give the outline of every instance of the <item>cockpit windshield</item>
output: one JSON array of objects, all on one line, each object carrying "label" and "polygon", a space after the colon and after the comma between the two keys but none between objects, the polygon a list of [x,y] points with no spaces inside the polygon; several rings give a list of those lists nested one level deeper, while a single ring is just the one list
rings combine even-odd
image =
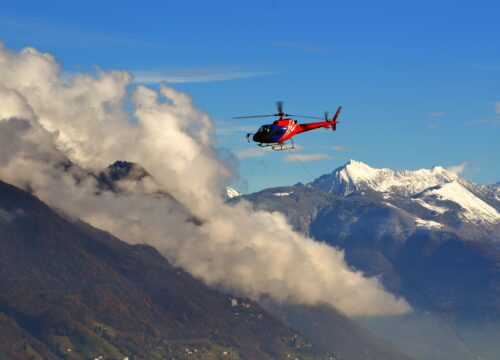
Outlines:
[{"label": "cockpit windshield", "polygon": [[272,130],[270,125],[263,125],[265,126],[261,126],[258,131],[260,133],[268,134],[272,132],[270,131]]},{"label": "cockpit windshield", "polygon": [[269,125],[264,125],[259,128],[258,133],[263,135],[266,136],[280,136],[286,133],[286,127],[281,126]]}]

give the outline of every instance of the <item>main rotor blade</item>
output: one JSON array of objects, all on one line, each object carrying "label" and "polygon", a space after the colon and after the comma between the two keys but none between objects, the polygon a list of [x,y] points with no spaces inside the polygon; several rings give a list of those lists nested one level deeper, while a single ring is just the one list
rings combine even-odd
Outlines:
[{"label": "main rotor blade", "polygon": [[231,118],[236,119],[253,118],[257,118],[268,117],[277,116],[274,114],[271,114],[267,115],[263,115],[247,116],[243,116],[233,117]]},{"label": "main rotor blade", "polygon": [[321,117],[309,116],[297,115],[289,114],[285,114],[285,116],[298,117],[304,118],[319,119],[323,120],[323,118]]},{"label": "main rotor blade", "polygon": [[278,113],[282,113],[283,111],[283,101],[278,101],[276,102]]}]

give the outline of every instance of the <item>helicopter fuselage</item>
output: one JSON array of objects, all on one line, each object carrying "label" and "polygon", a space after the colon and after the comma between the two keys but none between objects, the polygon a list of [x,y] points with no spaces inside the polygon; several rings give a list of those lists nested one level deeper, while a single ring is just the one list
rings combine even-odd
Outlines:
[{"label": "helicopter fuselage", "polygon": [[[279,119],[270,124],[261,126],[257,132],[251,137],[254,142],[265,144],[277,144],[282,143],[290,139],[297,134],[319,128],[329,128],[336,122],[328,121],[300,124],[295,119]],[[250,136],[251,134],[246,135]]]},{"label": "helicopter fuselage", "polygon": [[292,119],[283,119],[272,122],[274,123],[261,126],[257,132],[253,135],[252,140],[259,143],[278,143],[286,141],[294,135],[294,131],[297,125],[297,121]]}]

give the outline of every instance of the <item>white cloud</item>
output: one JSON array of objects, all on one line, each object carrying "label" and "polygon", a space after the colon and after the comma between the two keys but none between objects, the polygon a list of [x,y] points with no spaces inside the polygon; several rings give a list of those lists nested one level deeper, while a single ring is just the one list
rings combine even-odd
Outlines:
[{"label": "white cloud", "polygon": [[495,109],[496,113],[500,114],[500,102],[497,102],[495,105]]},{"label": "white cloud", "polygon": [[133,75],[135,82],[143,84],[151,84],[163,82],[172,83],[183,83],[206,82],[221,81],[234,80],[267,75],[272,74],[275,72],[267,71],[246,71],[239,69],[227,69],[205,68],[172,68],[156,71],[134,70],[130,71]]},{"label": "white cloud", "polygon": [[350,151],[350,148],[347,147],[342,145],[334,145],[329,148],[337,152],[346,152]]},{"label": "white cloud", "polygon": [[[129,100],[127,90],[131,82],[131,75],[121,71],[102,72],[94,76],[76,74],[69,80],[62,75],[59,63],[50,55],[28,48],[16,53],[0,46],[0,178],[21,187],[28,187],[45,202],[102,229],[106,230],[131,243],[148,243],[159,249],[174,265],[179,266],[209,284],[216,284],[253,298],[266,295],[280,301],[310,304],[321,302],[330,304],[350,315],[375,315],[404,313],[410,309],[408,304],[385,291],[377,278],[368,278],[348,267],[341,251],[295,232],[282,214],[253,210],[249,203],[225,204],[220,194],[229,180],[234,177],[234,170],[221,160],[214,148],[213,123],[206,113],[196,108],[189,96],[162,85],[158,92],[139,85],[133,92],[131,99],[136,122],[129,121],[124,105]],[[124,182],[122,193],[102,192],[98,195],[96,180],[88,175],[87,169],[97,171],[118,159],[140,163],[157,181]],[[309,154],[302,161],[324,158],[326,154]],[[163,197],[156,196],[159,189],[171,195]],[[197,224],[192,221],[193,216],[201,221]]]},{"label": "white cloud", "polygon": [[464,161],[463,163],[456,165],[447,167],[447,170],[456,174],[459,175],[461,174],[467,169],[468,165],[467,161]]},{"label": "white cloud", "polygon": [[263,157],[266,155],[266,151],[262,148],[247,148],[249,149],[245,149],[236,151],[236,153],[237,157],[241,159],[248,158],[259,157]]},{"label": "white cloud", "polygon": [[328,154],[322,153],[317,153],[313,154],[289,154],[285,157],[285,161],[289,162],[298,161],[306,162],[311,161],[317,161],[322,160],[329,159],[332,157]]}]

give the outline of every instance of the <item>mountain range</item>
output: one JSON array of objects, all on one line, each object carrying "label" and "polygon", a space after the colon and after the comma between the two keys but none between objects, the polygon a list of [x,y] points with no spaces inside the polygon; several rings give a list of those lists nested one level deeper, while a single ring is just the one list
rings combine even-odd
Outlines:
[{"label": "mountain range", "polygon": [[54,211],[30,194],[0,181],[0,334],[0,359],[87,359],[101,356],[105,359],[157,359],[174,358],[215,359],[219,358],[240,359],[266,359],[291,357],[329,359],[335,357],[315,345],[254,302],[210,288],[181,269],[174,267],[152,247],[144,245],[129,245],[107,233]]},{"label": "mountain range", "polygon": [[[366,191],[370,191],[382,194],[387,204],[404,199],[409,199],[431,212],[424,215],[433,223],[427,223],[427,226],[441,227],[448,225],[457,229],[473,226],[480,227],[485,231],[490,227],[497,230],[500,223],[500,188],[499,184],[485,185],[478,185],[461,178],[457,174],[438,166],[429,169],[393,171],[389,169],[375,169],[361,162],[352,160],[345,165],[335,170],[330,174],[324,175],[313,181],[310,186],[322,189],[344,198],[350,194]],[[498,239],[498,233],[493,231],[494,239]],[[419,224],[426,226],[421,220]],[[456,221],[451,221],[452,217]]]},{"label": "mountain range", "polygon": [[[327,350],[321,345],[316,345],[293,328],[293,317],[284,318],[286,306],[267,301],[261,304],[208,287],[181,269],[174,267],[152,247],[145,245],[129,245],[109,234],[49,207],[29,193],[0,181],[0,332],[4,335],[0,341],[0,358],[33,359],[84,359],[102,356],[106,359],[132,359],[195,358],[211,359],[220,358],[263,359],[295,357],[302,359],[409,359],[391,344],[368,331],[351,319],[331,308],[327,312],[328,328],[316,327],[316,332],[329,332],[335,340],[327,343]],[[129,182],[143,183],[151,175],[139,165],[119,160],[96,174],[80,171],[81,176],[91,176],[98,180],[100,191],[124,192],[130,190]],[[322,317],[320,309],[304,307],[300,316]],[[159,191],[163,197],[171,195]]]},{"label": "mountain range", "polygon": [[247,199],[260,209],[283,212],[297,230],[345,250],[348,263],[370,275],[380,275],[388,289],[407,298],[418,307],[429,308],[420,297],[384,257],[384,253],[423,287],[441,309],[461,319],[500,318],[499,278],[500,216],[500,189],[498,185],[480,185],[474,184],[441,167],[411,171],[393,171],[389,169],[375,169],[361,162],[351,160],[345,165],[307,184],[276,188],[234,198],[232,201]]},{"label": "mountain range", "polygon": [[[457,325],[464,324],[486,325],[498,324],[500,314],[500,184],[484,185],[474,184],[439,166],[428,169],[395,171],[388,169],[376,169],[358,161],[352,161],[306,184],[267,189],[256,193],[234,197],[228,201],[250,201],[256,209],[283,212],[295,229],[317,240],[342,249],[350,266],[370,276],[378,276],[388,290],[407,299],[416,311],[437,312]],[[299,328],[307,335],[310,324],[304,322]]]},{"label": "mountain range", "polygon": [[[52,209],[25,191],[0,181],[0,331],[4,335],[0,341],[0,358],[33,359],[83,359],[101,355],[105,358],[158,359],[167,357],[267,359],[289,357],[327,359],[409,359],[385,339],[367,331],[364,325],[384,336],[369,323],[360,324],[327,305],[307,305],[279,304],[267,298],[254,301],[208,287],[182,270],[174,267],[152,247],[145,245],[129,245],[109,234]],[[357,161],[350,162],[309,183],[263,190],[247,196],[226,188],[228,203],[247,200],[257,209],[283,212],[296,230],[343,250],[350,266],[370,276],[378,276],[387,290],[407,299],[415,311],[438,312],[455,324],[475,324],[485,328],[493,338],[500,328],[495,327],[500,318],[500,236],[500,186],[474,184],[441,167],[411,171],[376,169]],[[157,195],[173,197],[159,188],[148,172],[137,164],[118,161],[98,173],[80,171],[81,176],[91,176],[98,181],[100,191],[117,193],[137,190],[134,181]],[[460,358],[459,352],[440,357],[425,349],[421,339],[413,339],[412,347],[386,336],[413,357]],[[495,358],[495,353],[483,339],[484,347],[479,353]],[[397,324],[391,323],[391,331],[413,333]],[[371,321],[382,325],[385,320]]]}]

